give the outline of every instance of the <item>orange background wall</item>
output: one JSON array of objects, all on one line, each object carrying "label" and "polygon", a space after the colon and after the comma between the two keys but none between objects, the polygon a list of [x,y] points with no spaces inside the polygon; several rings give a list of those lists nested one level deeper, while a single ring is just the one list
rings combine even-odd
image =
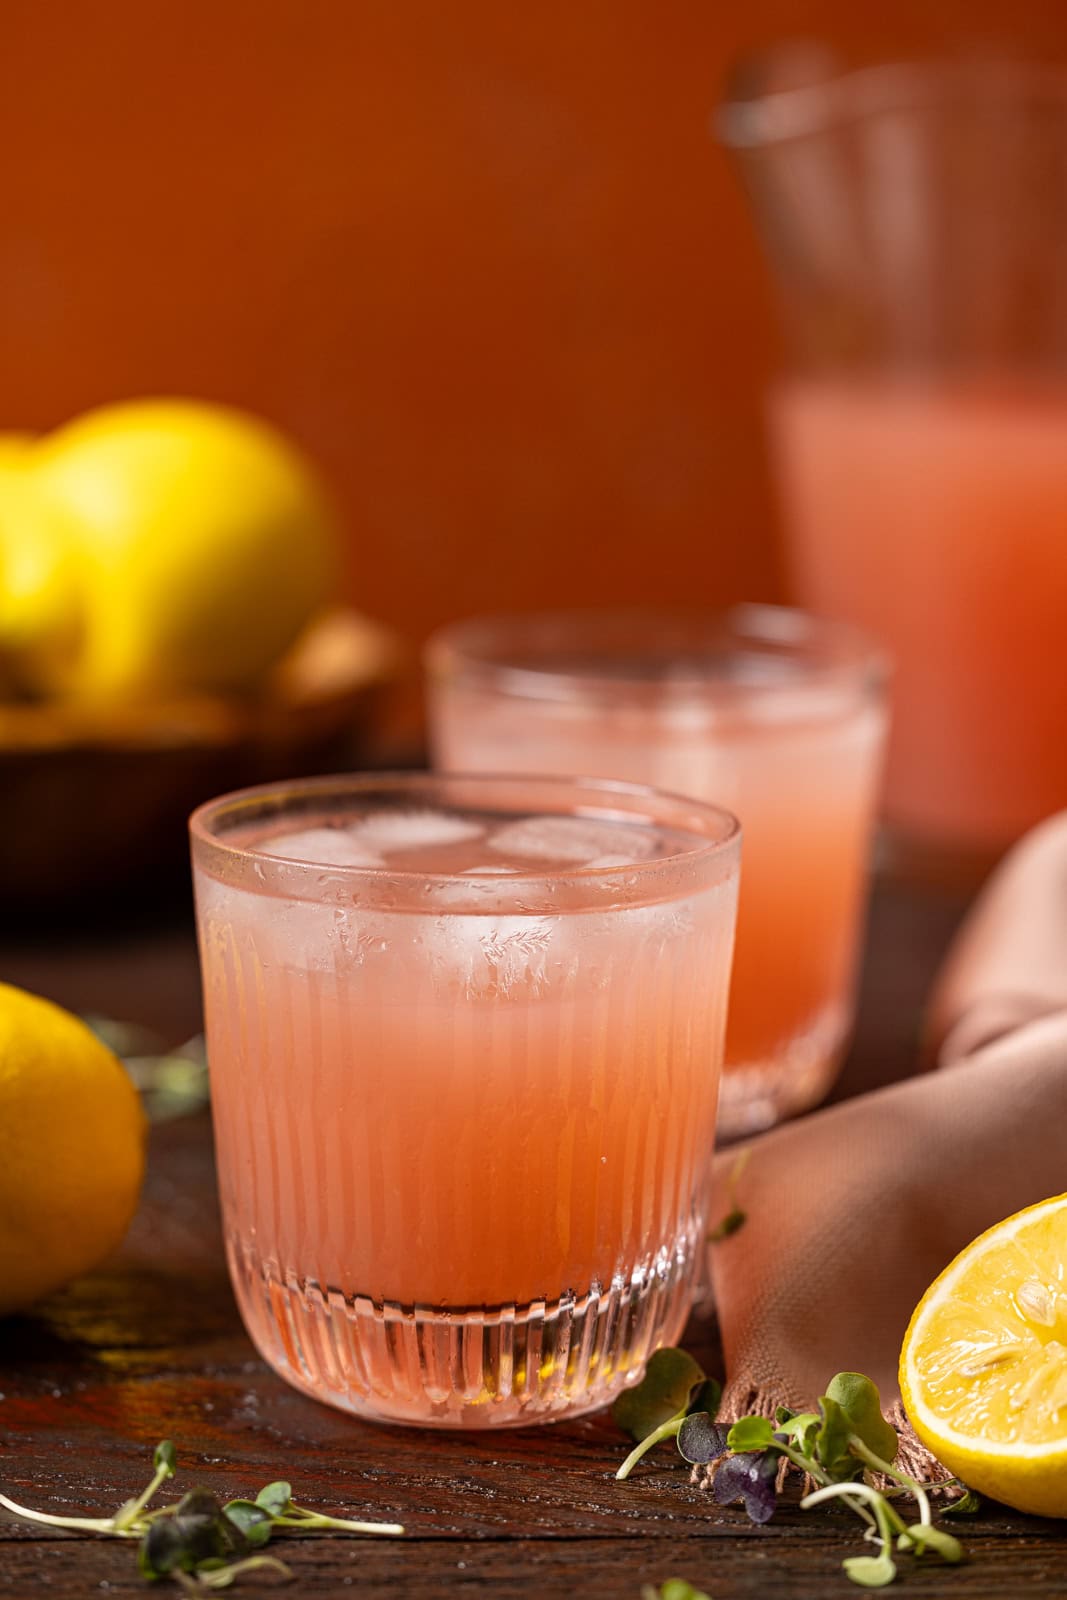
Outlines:
[{"label": "orange background wall", "polygon": [[774,356],[765,282],[738,188],[709,135],[709,115],[729,61],[741,50],[783,35],[823,35],[862,59],[983,40],[1046,56],[1065,53],[1067,6],[1062,0],[814,0],[803,6],[765,0],[286,0],[4,0],[0,61],[0,424],[47,426],[99,400],[152,391],[198,393],[260,408],[307,443],[335,480],[350,528],[353,594],[415,638],[439,620],[477,608],[559,602],[723,599],[776,592],[771,506],[761,450],[759,396]]}]

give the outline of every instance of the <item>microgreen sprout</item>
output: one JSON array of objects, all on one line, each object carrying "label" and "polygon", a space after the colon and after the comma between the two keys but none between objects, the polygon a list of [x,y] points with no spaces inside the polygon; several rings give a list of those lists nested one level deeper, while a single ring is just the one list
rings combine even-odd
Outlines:
[{"label": "microgreen sprout", "polygon": [[176,1464],[176,1454],[172,1441],[166,1440],[158,1443],[153,1456],[154,1475],[142,1493],[135,1499],[127,1502],[115,1513],[114,1522],[116,1531],[123,1531],[133,1525],[165,1481],[174,1475]]},{"label": "microgreen sprout", "polygon": [[663,1440],[677,1437],[689,1413],[695,1410],[715,1414],[721,1395],[721,1386],[713,1379],[709,1379],[692,1356],[679,1348],[663,1348],[652,1355],[643,1378],[636,1386],[623,1392],[614,1403],[611,1414],[617,1425],[636,1441],[636,1446],[616,1473],[617,1479],[624,1480],[643,1456]]},{"label": "microgreen sprout", "polygon": [[169,1051],[161,1036],[140,1026],[95,1015],[86,1015],[83,1019],[100,1040],[120,1058],[139,1093],[151,1122],[161,1122],[200,1109],[208,1101],[208,1083],[205,1039],[202,1034]]},{"label": "microgreen sprout", "polygon": [[[398,1524],[370,1523],[317,1513],[292,1502],[290,1483],[279,1481],[266,1486],[257,1496],[255,1505],[269,1516],[271,1525],[276,1529],[291,1530],[303,1532],[334,1531],[393,1536],[401,1536],[405,1530]],[[229,1515],[235,1505],[245,1506],[248,1502],[232,1502],[224,1508]]]},{"label": "microgreen sprout", "polygon": [[26,1508],[0,1493],[0,1505],[17,1517],[35,1523],[138,1541],[138,1569],[149,1581],[171,1577],[187,1592],[201,1594],[229,1587],[249,1574],[270,1572],[287,1580],[294,1575],[277,1557],[256,1553],[275,1534],[331,1532],[399,1536],[404,1532],[402,1525],[359,1521],[316,1512],[293,1503],[290,1483],[280,1480],[262,1488],[254,1501],[237,1499],[222,1505],[207,1489],[195,1488],[178,1501],[149,1511],[149,1503],[176,1468],[176,1453],[170,1441],[162,1441],[153,1454],[153,1477],[139,1496],[122,1504],[110,1518],[56,1516]]},{"label": "microgreen sprout", "polygon": [[242,1576],[255,1572],[269,1571],[281,1577],[283,1581],[290,1581],[294,1575],[287,1565],[275,1557],[263,1555],[255,1555],[226,1564],[215,1566],[210,1562],[203,1562],[192,1577],[181,1569],[175,1569],[173,1575],[186,1593],[194,1595],[230,1587]]},{"label": "microgreen sprout", "polygon": [[[979,1507],[978,1497],[953,1478],[925,1486],[893,1465],[900,1445],[896,1431],[883,1415],[877,1387],[861,1373],[837,1373],[810,1413],[778,1406],[773,1419],[758,1415],[744,1416],[729,1426],[715,1421],[719,1386],[710,1391],[698,1365],[678,1350],[661,1350],[654,1356],[641,1383],[615,1403],[615,1419],[640,1442],[616,1475],[625,1478],[645,1450],[662,1438],[674,1437],[680,1454],[689,1463],[708,1467],[712,1497],[722,1506],[741,1501],[752,1522],[765,1523],[775,1512],[780,1478],[792,1468],[803,1474],[805,1492],[800,1504],[805,1511],[833,1502],[853,1511],[866,1525],[865,1536],[875,1551],[845,1560],[845,1573],[855,1584],[873,1589],[892,1582],[898,1572],[893,1553],[907,1552],[917,1558],[933,1553],[950,1565],[965,1559],[959,1540],[934,1525],[929,1491],[959,1489],[959,1497],[946,1508],[950,1514],[970,1514]],[[893,1502],[904,1496],[914,1500],[919,1520],[907,1523]]]}]

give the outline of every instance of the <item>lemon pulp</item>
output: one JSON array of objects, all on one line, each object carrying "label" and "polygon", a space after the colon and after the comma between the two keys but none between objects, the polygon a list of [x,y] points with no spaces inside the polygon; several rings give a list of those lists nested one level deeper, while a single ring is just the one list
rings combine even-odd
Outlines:
[{"label": "lemon pulp", "polygon": [[934,1283],[920,1302],[905,1338],[901,1360],[901,1388],[909,1418],[923,1442],[963,1481],[1020,1509],[1067,1516],[1067,1196],[1060,1196],[1025,1210],[995,1226],[969,1245]]}]

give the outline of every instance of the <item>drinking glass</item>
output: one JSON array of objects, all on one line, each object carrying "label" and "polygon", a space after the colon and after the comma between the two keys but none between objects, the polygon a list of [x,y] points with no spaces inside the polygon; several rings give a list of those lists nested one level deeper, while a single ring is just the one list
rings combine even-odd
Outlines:
[{"label": "drinking glass", "polygon": [[740,837],[737,820],[721,810],[625,784],[414,774],[328,778],[249,790],[211,802],[193,814],[191,829],[212,1098],[226,1251],[240,1310],[257,1348],[285,1379],[317,1398],[370,1418],[441,1427],[518,1425],[596,1409],[636,1378],[652,1349],[679,1336],[700,1262],[736,906]]},{"label": "drinking glass", "polygon": [[569,614],[477,619],[448,628],[431,640],[427,652],[431,740],[436,763],[444,769],[582,774],[638,781],[721,804],[738,813],[745,831],[745,851],[719,1118],[720,1137],[732,1137],[762,1128],[818,1102],[831,1086],[849,1036],[872,826],[886,725],[883,663],[865,637],[784,608],[744,606],[723,616],[653,612]]},{"label": "drinking glass", "polygon": [[1067,576],[1067,75],[1061,69],[982,60],[890,66],[845,73],[823,52],[778,51],[742,67],[720,119],[754,205],[786,334],[786,371],[771,395],[770,421],[793,584],[801,604],[863,626],[883,642],[895,660],[894,716],[887,775],[886,818],[905,857],[982,865],[1036,821],[1067,804],[1067,655],[1063,647]]}]

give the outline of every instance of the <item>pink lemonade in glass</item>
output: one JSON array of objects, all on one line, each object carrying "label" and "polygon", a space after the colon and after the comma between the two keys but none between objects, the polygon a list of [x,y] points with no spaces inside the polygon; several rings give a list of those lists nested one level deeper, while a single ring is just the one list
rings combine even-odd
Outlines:
[{"label": "pink lemonade in glass", "polygon": [[649,613],[512,617],[464,622],[438,635],[427,651],[434,760],[446,770],[581,773],[643,782],[725,805],[742,819],[745,846],[719,1120],[724,1138],[765,1127],[822,1099],[833,1080],[849,1035],[871,833],[885,729],[880,662],[860,637],[790,611],[746,606],[724,618]]},{"label": "pink lemonade in glass", "polygon": [[740,833],[728,814],[628,786],[414,776],[310,781],[216,800],[193,816],[192,833],[211,1083],[227,1255],[242,1315],[258,1348],[283,1376],[315,1397],[372,1418],[441,1426],[517,1425],[597,1408],[636,1377],[653,1348],[677,1337],[687,1313],[703,1232],[736,903]]},{"label": "pink lemonade in glass", "polygon": [[799,380],[781,386],[772,409],[773,432],[796,587],[805,604],[865,626],[885,643],[895,660],[894,717],[887,782],[888,818],[904,836],[959,845],[979,855],[996,852],[1067,799],[1067,389]]}]

